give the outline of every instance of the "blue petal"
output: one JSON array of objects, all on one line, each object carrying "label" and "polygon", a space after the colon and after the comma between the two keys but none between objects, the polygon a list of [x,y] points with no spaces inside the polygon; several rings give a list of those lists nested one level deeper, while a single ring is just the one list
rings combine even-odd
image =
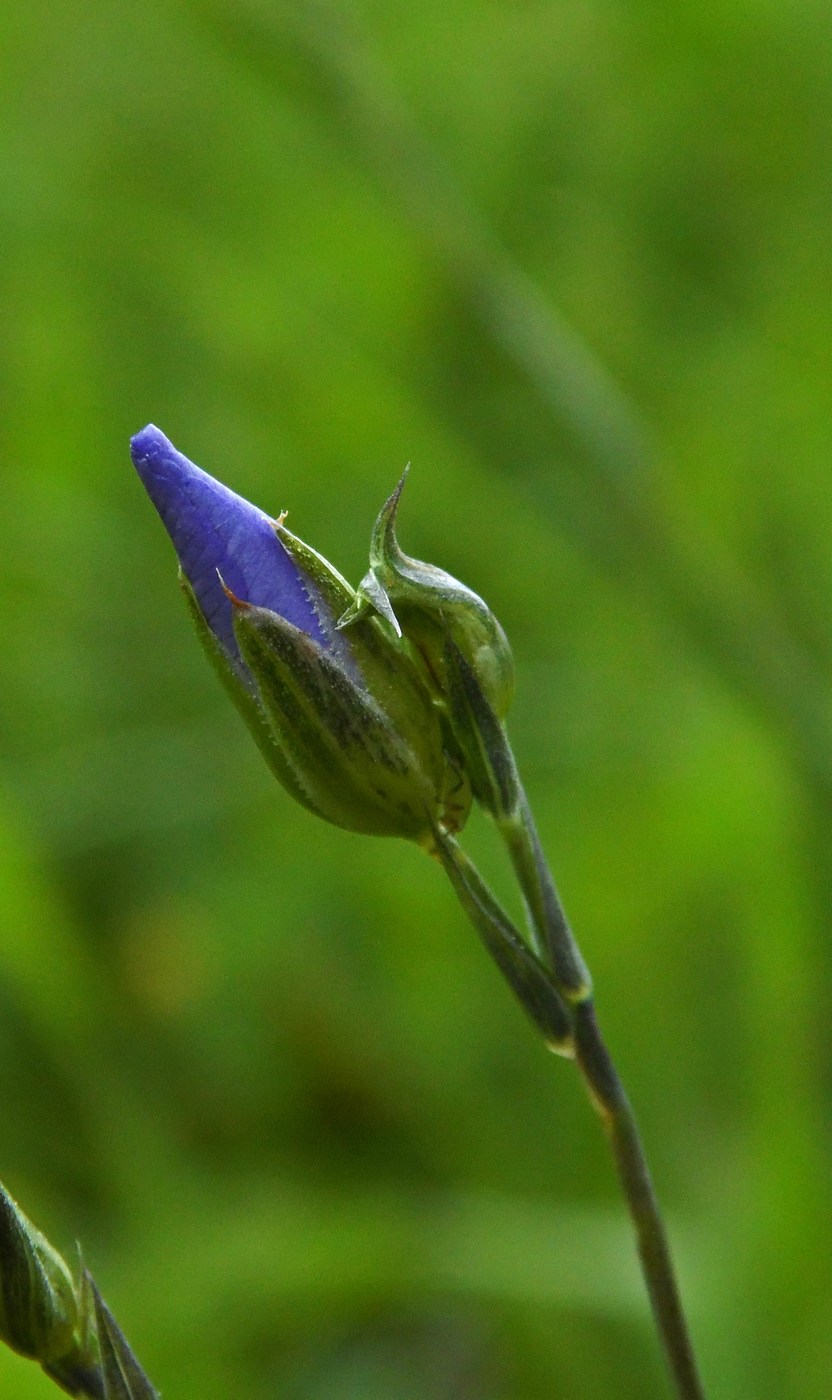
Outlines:
[{"label": "blue petal", "polygon": [[168,532],[209,627],[247,683],[252,683],[241,657],[233,631],[232,608],[222,588],[219,574],[228,588],[243,601],[272,610],[321,643],[329,644],[318,613],[322,610],[313,584],[298,568],[278,538],[272,521],[266,514],[200,469],[179,453],[159,429],[150,424],[131,439],[132,460]]}]

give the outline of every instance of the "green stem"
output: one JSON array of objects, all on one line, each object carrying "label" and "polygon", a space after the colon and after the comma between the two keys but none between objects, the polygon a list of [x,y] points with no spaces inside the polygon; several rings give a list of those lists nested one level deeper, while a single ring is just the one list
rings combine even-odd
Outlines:
[{"label": "green stem", "polygon": [[476,868],[452,836],[442,829],[435,831],[436,854],[446,871],[464,909],[503,976],[551,1049],[569,1059],[575,1054],[571,1014],[555,986],[551,972],[528,946],[484,882]]},{"label": "green stem", "polygon": [[665,1352],[669,1368],[680,1400],[704,1400],[704,1390],[699,1376],[673,1265],[666,1231],[650,1174],[634,1114],[598,1026],[593,1002],[585,1001],[574,1009],[576,1061],[610,1140],[619,1176],[636,1234],[638,1251],[655,1321]]},{"label": "green stem", "polygon": [[640,1260],[656,1324],[679,1400],[704,1400],[704,1391],[697,1369],[665,1228],[633,1112],[597,1023],[589,975],[568,922],[538,836],[527,799],[521,789],[515,814],[498,819],[497,825],[505,841],[539,941],[546,947],[556,985],[572,1010],[576,1062],[611,1143],[620,1180],[634,1227]]},{"label": "green stem", "polygon": [[[591,978],[570,927],[543,852],[529,804],[518,778],[519,801],[513,815],[497,819],[497,824],[506,845],[526,903],[534,937],[544,948],[558,987],[567,1001],[574,1004],[591,996]],[[512,752],[503,733],[506,750]]]}]

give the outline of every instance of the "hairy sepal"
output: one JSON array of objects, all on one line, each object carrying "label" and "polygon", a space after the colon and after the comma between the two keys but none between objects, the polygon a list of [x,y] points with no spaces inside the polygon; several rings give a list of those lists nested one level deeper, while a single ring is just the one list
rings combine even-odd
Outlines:
[{"label": "hairy sepal", "polygon": [[293,766],[281,747],[280,741],[256,692],[256,687],[252,676],[253,689],[249,688],[229,661],[225,651],[206,622],[194,593],[184,573],[180,570],[179,579],[196,632],[211,665],[228,695],[241,715],[273,774],[292,797],[316,815],[324,815],[315,804],[310,794],[299,781]]},{"label": "hairy sepal", "polygon": [[319,814],[340,827],[369,834],[402,836],[425,843],[442,807],[445,757],[439,718],[420,688],[411,686],[405,672],[391,665],[388,690],[380,695],[357,681],[343,663],[302,632],[269,610],[240,605],[235,608],[235,633],[242,656],[257,683],[259,699],[271,731],[297,785]]}]

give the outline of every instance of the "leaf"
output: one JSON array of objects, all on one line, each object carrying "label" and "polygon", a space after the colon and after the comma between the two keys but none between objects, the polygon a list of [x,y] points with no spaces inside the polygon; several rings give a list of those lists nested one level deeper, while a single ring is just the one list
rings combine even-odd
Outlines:
[{"label": "leaf", "polygon": [[159,1400],[159,1395],[145,1374],[114,1317],[104,1301],[89,1271],[85,1267],[82,1278],[84,1313],[93,1308],[104,1383],[103,1400]]}]

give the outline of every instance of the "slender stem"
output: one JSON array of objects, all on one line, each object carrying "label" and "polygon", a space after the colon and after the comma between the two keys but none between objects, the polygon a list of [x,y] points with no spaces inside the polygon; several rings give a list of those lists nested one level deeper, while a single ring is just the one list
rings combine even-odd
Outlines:
[{"label": "slender stem", "polygon": [[498,820],[538,938],[546,946],[556,985],[572,1009],[576,1062],[609,1138],[636,1235],[638,1251],[656,1325],[679,1400],[704,1400],[704,1392],[696,1365],[664,1225],[633,1111],[599,1028],[591,993],[591,982],[546,861],[527,799],[522,791],[515,814]]},{"label": "slender stem", "polygon": [[[497,824],[506,845],[526,903],[534,937],[545,949],[557,984],[562,994],[571,1003],[579,1002],[591,996],[591,978],[570,927],[553,879],[545,858],[529,804],[518,777],[519,800],[515,812],[509,816],[499,818]],[[507,751],[512,752],[504,735]]]},{"label": "slender stem", "polygon": [[571,1014],[556,987],[551,972],[527,946],[523,938],[485,883],[474,865],[452,836],[443,830],[437,828],[435,853],[447,872],[459,900],[491,956],[526,1012],[539,1029],[551,1050],[568,1058],[574,1058],[574,1040]]},{"label": "slender stem", "polygon": [[610,1140],[619,1176],[636,1233],[638,1251],[656,1325],[664,1347],[670,1371],[680,1400],[704,1400],[704,1392],[695,1359],[671,1256],[667,1235],[647,1163],[634,1114],[598,1026],[593,1003],[587,1000],[574,1009],[576,1061]]}]

